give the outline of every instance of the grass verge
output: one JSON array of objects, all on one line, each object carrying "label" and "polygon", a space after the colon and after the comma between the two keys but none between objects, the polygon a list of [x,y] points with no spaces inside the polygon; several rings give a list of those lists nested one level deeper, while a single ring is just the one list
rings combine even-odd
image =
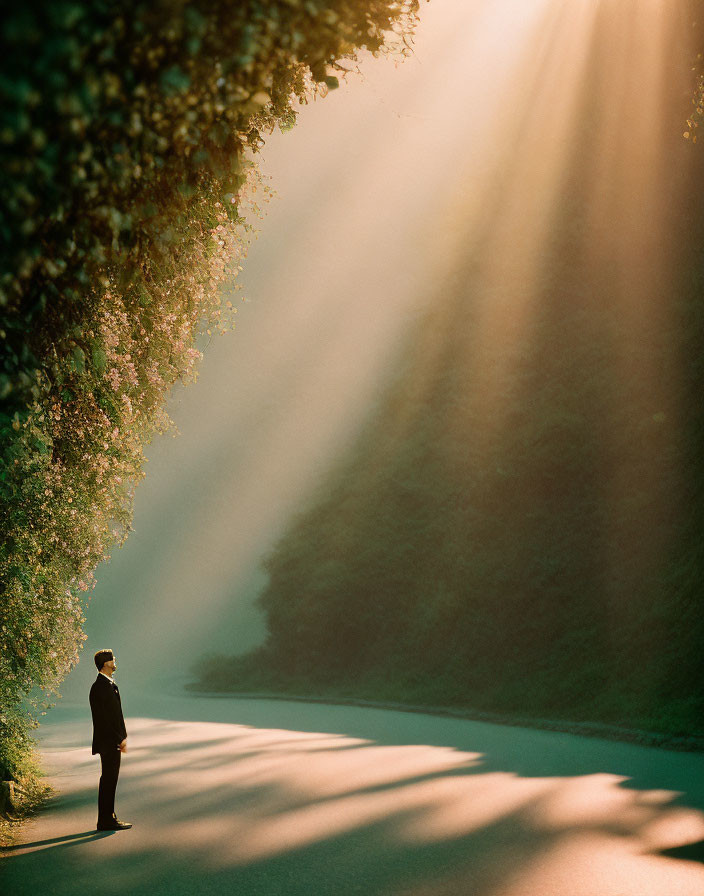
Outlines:
[{"label": "grass verge", "polygon": [[53,791],[44,778],[37,754],[33,752],[26,760],[22,773],[15,781],[0,781],[0,849],[6,849],[13,845],[23,824],[40,810],[52,795]]},{"label": "grass verge", "polygon": [[[684,752],[704,752],[704,732],[683,732],[681,728],[671,729],[665,724],[651,724],[647,717],[623,725],[597,718],[574,718],[546,717],[542,714],[527,712],[523,714],[505,710],[473,706],[467,701],[452,700],[451,705],[443,705],[437,698],[437,693],[424,695],[421,691],[403,693],[403,688],[367,681],[339,684],[311,682],[302,677],[282,684],[270,675],[243,662],[241,666],[242,676],[232,675],[233,669],[221,666],[211,657],[196,666],[197,680],[186,685],[186,690],[194,694],[215,697],[235,697],[243,699],[277,699],[350,705],[436,715],[504,725],[556,731]],[[239,665],[235,658],[231,658],[232,666]]]}]

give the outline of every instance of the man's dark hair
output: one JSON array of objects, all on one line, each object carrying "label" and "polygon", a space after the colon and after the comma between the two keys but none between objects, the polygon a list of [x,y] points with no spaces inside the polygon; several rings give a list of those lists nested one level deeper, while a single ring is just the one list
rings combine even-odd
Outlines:
[{"label": "man's dark hair", "polygon": [[113,659],[113,653],[111,649],[103,649],[96,652],[94,656],[94,661],[99,672],[105,663]]}]

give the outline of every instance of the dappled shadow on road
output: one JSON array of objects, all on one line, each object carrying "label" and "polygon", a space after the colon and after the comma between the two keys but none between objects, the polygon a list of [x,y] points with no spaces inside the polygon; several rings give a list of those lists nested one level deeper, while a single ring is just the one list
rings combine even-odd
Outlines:
[{"label": "dappled shadow on road", "polygon": [[[9,854],[4,864],[10,890],[20,896],[42,887],[60,896],[91,894],[101,880],[124,892],[154,896],[232,891],[253,896],[319,896],[362,893],[372,896],[550,896],[569,892],[573,896],[659,896],[673,891],[688,896],[704,891],[704,869],[685,851],[704,837],[701,787],[703,758],[555,734],[393,712],[266,701],[185,700],[178,705],[189,720],[129,718],[131,748],[124,762],[117,802],[136,827],[106,841],[92,839],[87,833],[39,840]],[[93,815],[98,770],[86,747],[79,750],[76,722],[52,728],[49,746],[58,751],[72,745],[66,756],[73,769],[61,794],[51,804],[45,819],[57,825]]]},{"label": "dappled shadow on road", "polygon": [[664,856],[692,862],[704,863],[704,840],[694,843],[684,844],[684,845],[662,850],[659,854]]}]

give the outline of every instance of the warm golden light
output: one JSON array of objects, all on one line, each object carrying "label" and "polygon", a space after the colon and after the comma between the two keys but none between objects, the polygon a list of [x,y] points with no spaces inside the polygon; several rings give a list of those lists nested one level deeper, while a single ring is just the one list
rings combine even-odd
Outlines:
[{"label": "warm golden light", "polygon": [[[695,803],[701,789],[695,782],[702,760],[696,756],[656,757],[638,747],[520,729],[499,729],[481,724],[402,713],[261,701],[164,699],[163,710],[189,719],[128,718],[132,746],[126,760],[119,798],[136,822],[133,835],[100,839],[76,834],[92,809],[95,762],[84,743],[83,722],[56,721],[45,736],[45,751],[64,791],[49,821],[7,860],[9,881],[54,879],[57,893],[84,892],[97,867],[109,869],[115,889],[157,893],[178,887],[237,885],[244,892],[274,894],[283,878],[294,893],[363,889],[379,896],[398,893],[532,896],[536,893],[585,896],[659,896],[668,892],[694,896],[704,884],[701,864],[664,858],[663,850],[704,839],[703,813],[678,804],[683,787]],[[362,734],[347,735],[314,728],[332,718]],[[635,779],[622,773],[599,771],[601,767],[629,768]],[[65,838],[71,849],[53,848]],[[287,724],[296,717],[302,729]],[[558,774],[560,764],[573,771]]]},{"label": "warm golden light", "polygon": [[[685,407],[678,285],[688,151],[671,95],[687,92],[688,19],[674,0],[437,0],[422,9],[415,54],[400,67],[368,57],[340,89],[302,109],[297,128],[269,139],[262,164],[277,192],[244,267],[238,331],[209,344],[198,383],[176,397],[170,410],[182,435],[152,444],[148,474],[137,495],[134,532],[99,575],[87,620],[88,644],[63,693],[81,700],[82,719],[50,721],[43,744],[62,791],[54,828],[18,846],[7,863],[18,881],[26,870],[70,893],[95,890],[96,872],[120,893],[232,892],[246,896],[696,896],[704,891],[704,777],[691,730],[699,658],[675,682],[676,646],[659,674],[673,620],[696,591],[697,563],[676,569],[685,587],[667,604],[669,549],[685,526]],[[87,748],[86,657],[108,642],[118,654],[130,738],[119,795],[139,824],[123,839],[79,834],[93,809],[97,762]],[[326,698],[333,693],[435,705],[437,716],[346,706],[184,695],[192,661],[206,653],[241,654],[264,642],[266,628],[255,600],[267,588],[263,560],[279,544],[279,593],[272,600],[266,662],[285,687]],[[680,753],[568,734],[470,722],[451,715],[459,706],[488,717],[637,739],[674,743]],[[216,655],[208,687],[235,690],[242,667]]]},{"label": "warm golden light", "polygon": [[[379,404],[403,354],[414,359],[404,372],[405,401],[398,403],[387,425],[398,435],[385,451],[397,451],[415,424],[439,372],[454,363],[466,383],[462,407],[451,412],[467,429],[451,463],[474,465],[488,483],[506,476],[505,450],[518,421],[533,413],[533,441],[582,417],[592,429],[606,524],[602,553],[594,562],[607,582],[625,546],[641,540],[643,557],[660,550],[654,516],[667,515],[669,498],[661,495],[633,530],[610,510],[646,467],[650,491],[657,494],[661,433],[679,417],[672,358],[663,374],[662,353],[649,351],[670,313],[663,295],[675,241],[669,216],[672,133],[665,123],[664,93],[674,49],[686,43],[686,24],[673,4],[651,0],[505,0],[458,2],[424,6],[414,56],[398,67],[370,58],[340,89],[302,109],[296,129],[271,136],[262,156],[277,193],[242,273],[248,302],[240,306],[238,331],[210,343],[198,383],[176,399],[170,409],[183,434],[151,445],[148,477],[138,492],[133,535],[100,574],[88,621],[89,641],[119,643],[134,674],[154,675],[148,657],[154,633],[187,663],[207,649],[242,653],[265,637],[261,618],[251,605],[266,583],[259,565]],[[579,328],[590,328],[603,350],[608,388],[596,384],[591,407],[577,407],[569,369]],[[635,379],[644,393],[644,435],[633,464],[613,465],[619,419]],[[544,385],[563,377],[561,406],[545,404]],[[566,310],[581,304],[591,317],[567,321]],[[557,246],[570,245],[569,264],[560,261]],[[439,325],[418,325],[428,313]]]}]

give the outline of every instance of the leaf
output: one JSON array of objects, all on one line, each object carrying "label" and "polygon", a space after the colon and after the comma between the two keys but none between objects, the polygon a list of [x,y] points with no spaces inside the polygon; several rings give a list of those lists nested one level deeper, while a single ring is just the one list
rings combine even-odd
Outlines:
[{"label": "leaf", "polygon": [[102,373],[106,369],[107,360],[105,352],[101,347],[94,347],[92,350],[92,362],[94,367],[98,373]]},{"label": "leaf", "polygon": [[72,351],[71,366],[74,371],[78,373],[83,373],[85,370],[85,353],[80,347],[76,346]]},{"label": "leaf", "polygon": [[191,79],[179,66],[175,65],[161,73],[160,83],[164,92],[168,95],[172,95],[187,90],[191,85]]}]

